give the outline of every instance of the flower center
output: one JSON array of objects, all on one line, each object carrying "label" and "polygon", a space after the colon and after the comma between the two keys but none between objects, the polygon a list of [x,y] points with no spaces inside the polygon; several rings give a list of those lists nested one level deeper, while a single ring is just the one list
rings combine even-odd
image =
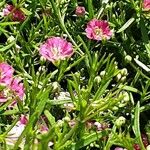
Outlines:
[{"label": "flower center", "polygon": [[97,36],[100,35],[101,36],[103,32],[102,29],[96,27],[94,30],[94,32]]},{"label": "flower center", "polygon": [[58,47],[54,47],[53,49],[52,47],[52,52],[54,56],[58,56],[59,52],[59,48]]}]

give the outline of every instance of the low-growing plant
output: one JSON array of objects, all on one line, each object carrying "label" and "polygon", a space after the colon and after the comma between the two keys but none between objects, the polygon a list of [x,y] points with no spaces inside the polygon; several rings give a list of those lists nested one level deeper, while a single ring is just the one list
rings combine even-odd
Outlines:
[{"label": "low-growing plant", "polygon": [[50,149],[59,150],[78,150],[82,149],[89,150],[148,150],[150,149],[150,123],[148,114],[150,107],[149,98],[150,100],[150,68],[149,64],[150,58],[150,42],[149,38],[150,34],[150,0],[93,0],[21,0],[1,0],[0,3],[0,149],[5,150],[16,150],[20,149],[31,150],[46,150]]}]

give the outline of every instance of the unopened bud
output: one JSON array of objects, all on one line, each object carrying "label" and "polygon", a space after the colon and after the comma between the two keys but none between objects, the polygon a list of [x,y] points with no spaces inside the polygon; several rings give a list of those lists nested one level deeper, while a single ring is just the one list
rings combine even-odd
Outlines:
[{"label": "unopened bud", "polygon": [[43,64],[46,62],[46,58],[42,56],[40,58],[40,63]]},{"label": "unopened bud", "polygon": [[104,77],[106,73],[106,71],[101,71],[100,74],[101,77]]},{"label": "unopened bud", "polygon": [[117,127],[121,127],[124,123],[125,125],[126,120],[123,116],[122,116],[118,118],[115,123]]},{"label": "unopened bud", "polygon": [[126,92],[123,93],[124,98],[123,98],[125,102],[128,102],[130,99],[129,94]]},{"label": "unopened bud", "polygon": [[62,127],[64,123],[64,121],[62,120],[58,120],[57,123],[58,127]]},{"label": "unopened bud", "polygon": [[121,78],[122,76],[120,72],[119,75],[118,73],[116,77],[117,83]]},{"label": "unopened bud", "polygon": [[70,120],[71,119],[67,116],[63,118],[64,121],[69,122]]},{"label": "unopened bud", "polygon": [[125,59],[127,62],[131,62],[132,61],[132,57],[128,55],[126,57],[125,55]]},{"label": "unopened bud", "polygon": [[53,90],[51,91],[55,92],[59,92],[60,90],[60,86],[58,82],[53,82],[52,84]]},{"label": "unopened bud", "polygon": [[75,12],[76,15],[79,16],[84,16],[85,14],[85,7],[79,6],[77,6]]},{"label": "unopened bud", "polygon": [[118,109],[117,105],[116,107],[115,105],[112,109],[113,111],[117,111]]},{"label": "unopened bud", "polygon": [[126,76],[125,76],[121,78],[121,82],[124,82],[126,80]]},{"label": "unopened bud", "polygon": [[94,80],[95,83],[98,84],[101,82],[101,77],[100,76],[96,76]]},{"label": "unopened bud", "polygon": [[14,36],[10,36],[7,40],[8,43],[12,43],[14,40],[15,42],[15,40]]},{"label": "unopened bud", "polygon": [[126,76],[128,73],[127,69],[125,68],[124,67],[121,71],[122,76]]},{"label": "unopened bud", "polygon": [[78,78],[80,78],[80,73],[79,72],[75,72],[75,76]]}]

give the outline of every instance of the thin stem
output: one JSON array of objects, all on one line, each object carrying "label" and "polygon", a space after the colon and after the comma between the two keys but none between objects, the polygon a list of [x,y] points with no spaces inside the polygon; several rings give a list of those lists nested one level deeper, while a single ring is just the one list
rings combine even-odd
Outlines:
[{"label": "thin stem", "polygon": [[74,45],[78,50],[80,53],[80,55],[84,55],[84,53],[82,51],[73,39],[69,32],[68,31],[65,25],[63,20],[62,19],[61,12],[60,14],[60,9],[56,7],[56,5],[54,1],[55,0],[50,0],[51,3],[54,11],[60,23],[60,26],[65,33],[66,33],[68,37]]}]

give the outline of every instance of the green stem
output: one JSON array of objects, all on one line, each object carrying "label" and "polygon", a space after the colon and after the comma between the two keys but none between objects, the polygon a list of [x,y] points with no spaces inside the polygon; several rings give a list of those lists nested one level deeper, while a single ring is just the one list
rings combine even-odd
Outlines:
[{"label": "green stem", "polygon": [[53,8],[56,15],[60,23],[60,26],[65,33],[66,33],[68,37],[74,45],[78,50],[81,56],[82,55],[84,54],[82,51],[73,39],[69,32],[68,31],[65,25],[63,20],[62,19],[61,12],[60,14],[60,9],[56,7],[56,5],[54,1],[55,0],[50,0],[51,4],[52,4],[52,8]]},{"label": "green stem", "polygon": [[88,5],[89,17],[91,20],[94,16],[94,11],[93,7],[92,0],[88,0]]}]

